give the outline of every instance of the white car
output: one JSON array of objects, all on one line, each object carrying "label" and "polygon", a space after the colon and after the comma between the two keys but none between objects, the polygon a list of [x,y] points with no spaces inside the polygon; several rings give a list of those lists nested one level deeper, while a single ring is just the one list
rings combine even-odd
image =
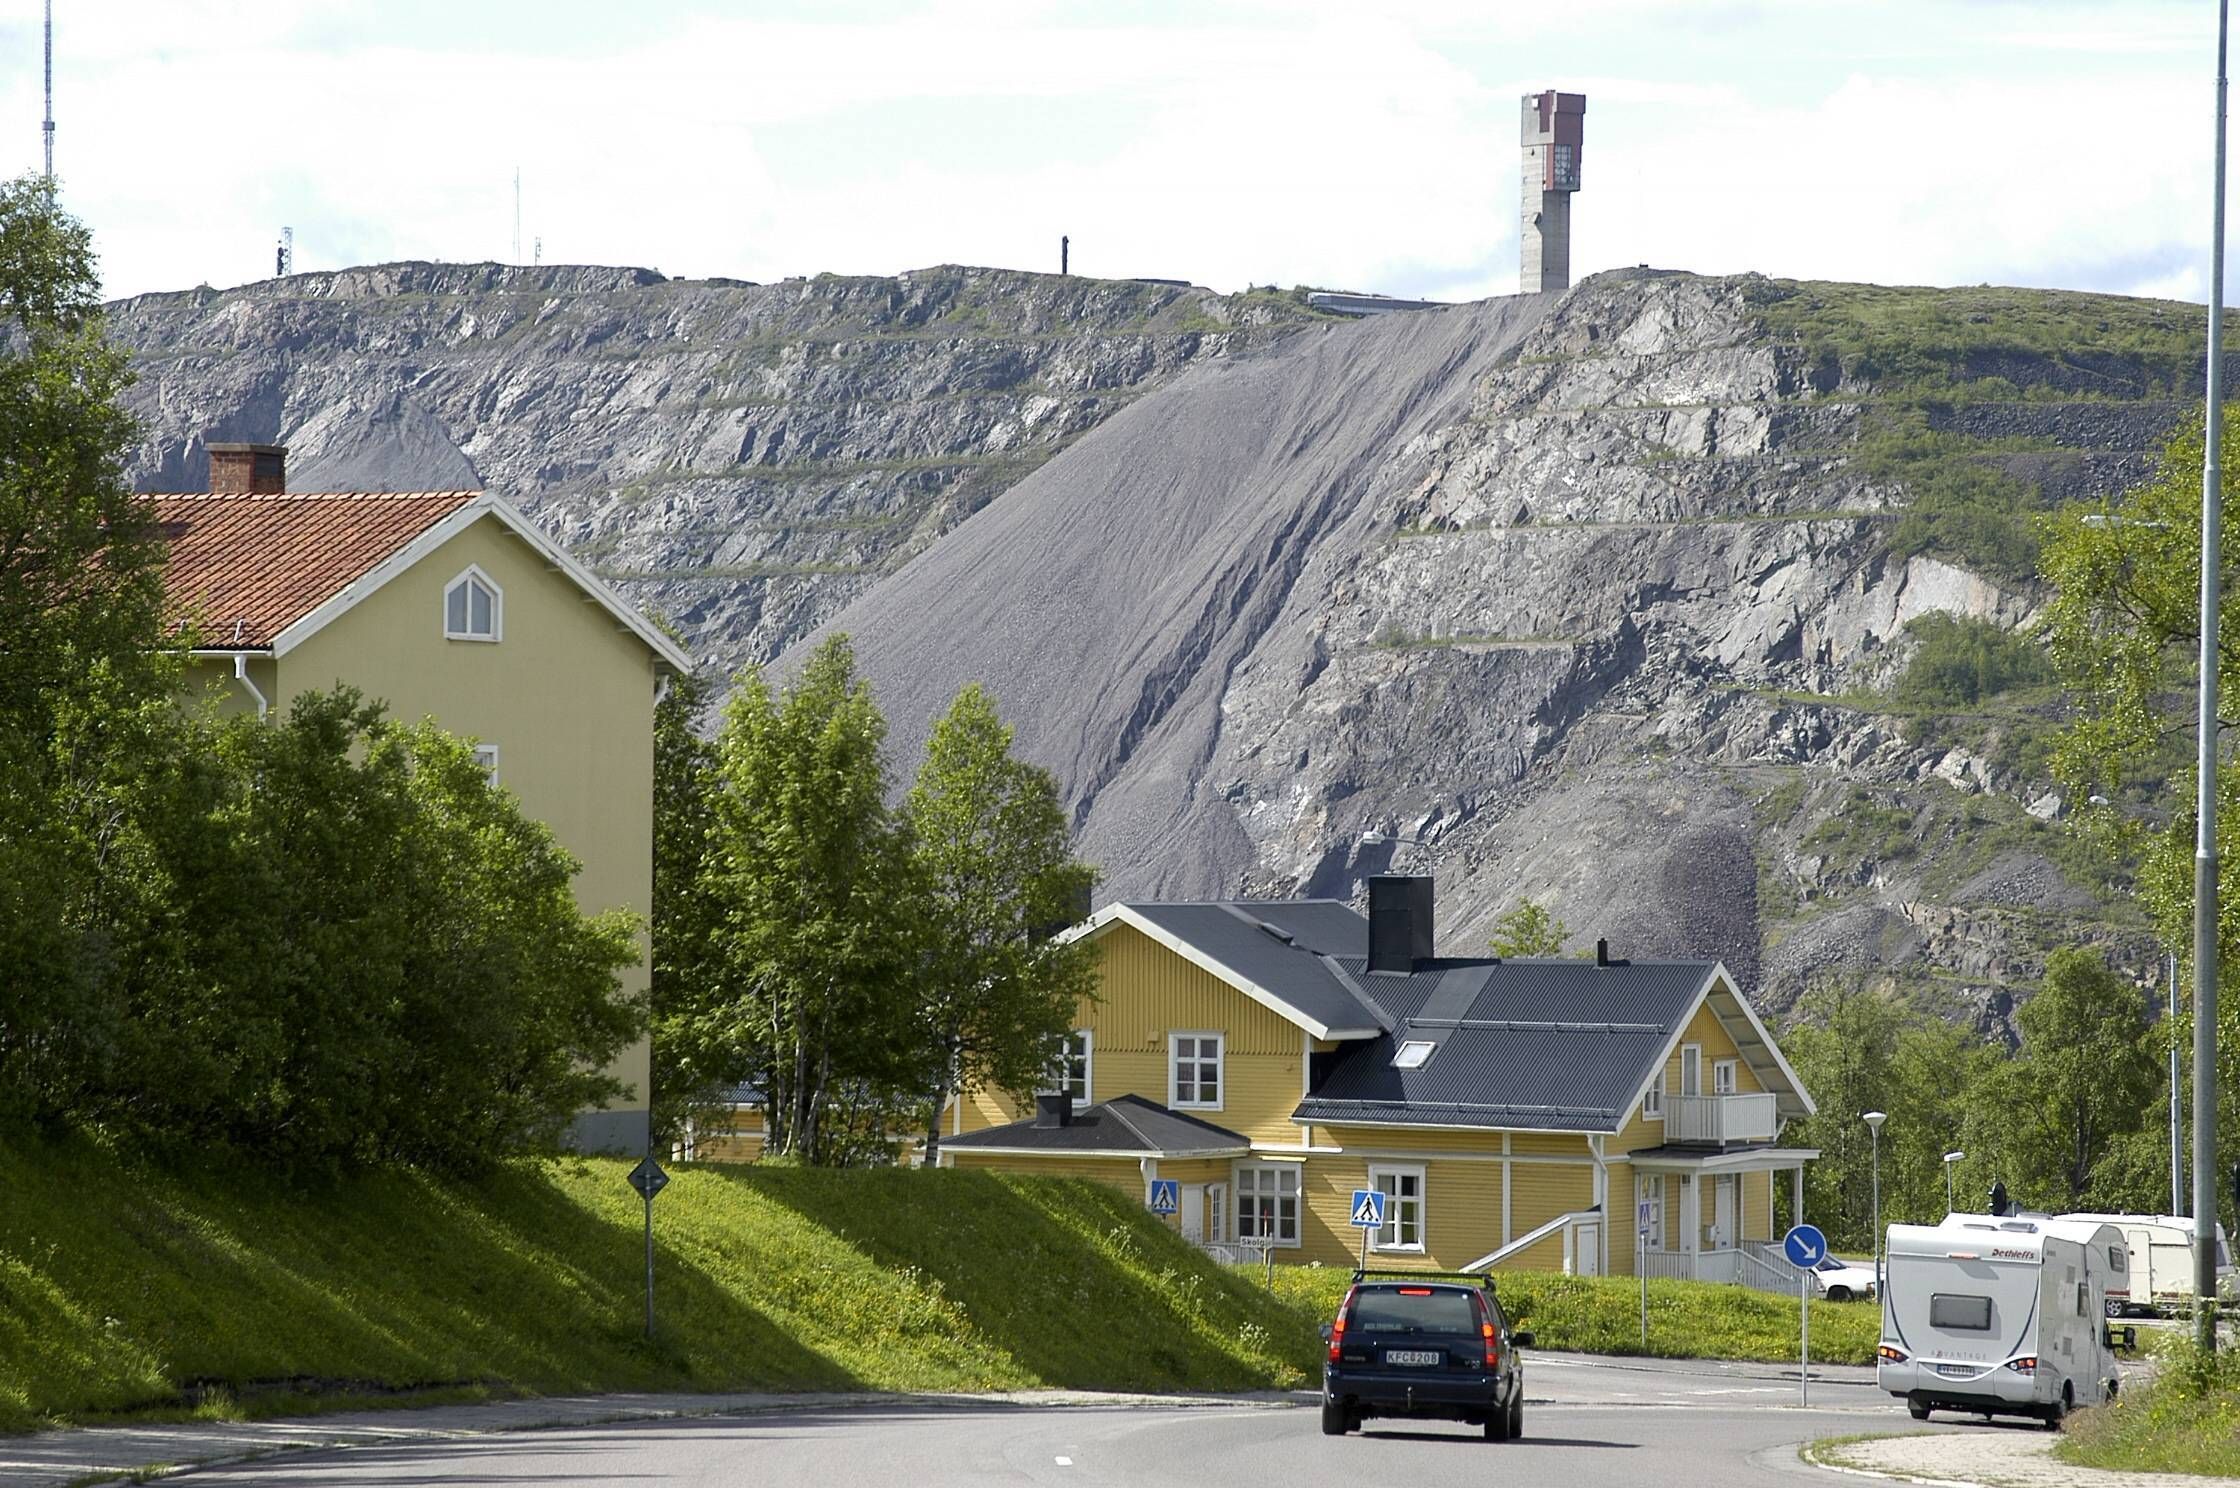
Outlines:
[{"label": "white car", "polygon": [[1814,1279],[1823,1297],[1831,1301],[1844,1301],[1876,1297],[1877,1293],[1876,1276],[1872,1265],[1849,1261],[1831,1255],[1823,1258],[1814,1269]]}]

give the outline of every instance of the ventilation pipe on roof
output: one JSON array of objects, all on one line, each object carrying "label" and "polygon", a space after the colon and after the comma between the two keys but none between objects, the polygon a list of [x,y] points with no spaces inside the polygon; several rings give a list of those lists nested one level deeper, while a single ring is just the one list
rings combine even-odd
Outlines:
[{"label": "ventilation pipe on roof", "polygon": [[1038,1094],[1036,1098],[1036,1112],[1032,1123],[1035,1128],[1047,1129],[1071,1126],[1073,1117],[1073,1100],[1070,1092]]}]

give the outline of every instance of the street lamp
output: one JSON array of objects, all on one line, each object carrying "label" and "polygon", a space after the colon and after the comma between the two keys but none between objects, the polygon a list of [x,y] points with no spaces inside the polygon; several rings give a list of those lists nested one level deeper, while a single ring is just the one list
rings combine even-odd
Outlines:
[{"label": "street lamp", "polygon": [[1965,1158],[1964,1151],[1950,1151],[1943,1156],[1947,1186],[1947,1206],[1948,1214],[1953,1212],[1953,1164]]},{"label": "street lamp", "polygon": [[1882,1242],[1882,1230],[1879,1214],[1879,1129],[1887,1118],[1886,1113],[1878,1110],[1864,1113],[1861,1119],[1869,1126],[1871,1145],[1873,1254],[1878,1284],[1880,1273],[1880,1249]]}]

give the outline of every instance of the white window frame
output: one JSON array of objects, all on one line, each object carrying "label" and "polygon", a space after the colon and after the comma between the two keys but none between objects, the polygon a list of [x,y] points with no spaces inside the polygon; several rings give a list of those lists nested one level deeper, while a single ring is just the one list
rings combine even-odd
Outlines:
[{"label": "white window frame", "polygon": [[[1702,1049],[1700,1044],[1686,1043],[1680,1046],[1681,1093],[1681,1097],[1698,1097],[1702,1095]],[[1690,1089],[1690,1076],[1691,1054],[1693,1058],[1694,1088]]]},{"label": "white window frame", "polygon": [[1664,1244],[1664,1224],[1665,1208],[1664,1179],[1662,1174],[1637,1174],[1636,1203],[1649,1205],[1651,1216],[1648,1228],[1644,1231],[1647,1249],[1653,1252],[1661,1252]]},{"label": "white window frame", "polygon": [[1667,1070],[1659,1068],[1644,1095],[1641,1108],[1641,1114],[1644,1121],[1662,1122],[1664,1118],[1663,1104],[1666,1091]]},{"label": "white window frame", "polygon": [[478,743],[472,746],[472,754],[476,763],[483,768],[487,782],[493,790],[500,785],[500,746],[488,743]]},{"label": "white window frame", "polygon": [[[1367,1169],[1368,1187],[1386,1191],[1387,1224],[1371,1233],[1371,1248],[1378,1251],[1420,1254],[1426,1252],[1427,1220],[1427,1174],[1424,1164],[1373,1163]],[[1403,1243],[1399,1238],[1400,1180],[1413,1179],[1415,1191],[1411,1201],[1415,1208],[1415,1241]],[[1384,1189],[1384,1179],[1393,1179],[1393,1188]]]},{"label": "white window frame", "polygon": [[1738,1061],[1733,1058],[1713,1061],[1713,1095],[1727,1096],[1738,1094]]},{"label": "white window frame", "polygon": [[[445,585],[443,593],[443,624],[445,639],[494,644],[503,639],[503,592],[501,586],[477,565],[470,564]],[[451,596],[462,587],[477,582],[490,593],[491,630],[486,634],[467,629],[453,629],[449,614]],[[472,622],[471,595],[467,607],[467,620],[470,627]]]},{"label": "white window frame", "polygon": [[[1304,1203],[1303,1166],[1296,1163],[1239,1162],[1233,1165],[1232,1179],[1235,1241],[1240,1244],[1266,1244],[1273,1248],[1300,1248]],[[1273,1213],[1276,1234],[1271,1237],[1247,1232],[1245,1217],[1247,1199],[1259,1197],[1262,1177],[1272,1177],[1274,1181],[1271,1191],[1276,1201]],[[1291,1198],[1290,1235],[1285,1238],[1282,1199]],[[1289,1182],[1288,1195],[1284,1185],[1287,1177]]]},{"label": "white window frame", "polygon": [[[1227,1090],[1225,1059],[1226,1034],[1218,1031],[1173,1030],[1168,1035],[1167,1081],[1168,1107],[1180,1110],[1222,1110]],[[1215,1098],[1210,1101],[1200,1099],[1182,1100],[1177,1068],[1181,1060],[1180,1044],[1183,1039],[1213,1042]],[[1202,1042],[1194,1045],[1191,1063],[1203,1065]],[[1202,1089],[1202,1078],[1193,1081],[1194,1085]]]},{"label": "white window frame", "polygon": [[1042,1094],[1070,1093],[1072,1079],[1073,1041],[1080,1040],[1081,1089],[1072,1096],[1077,1109],[1093,1103],[1093,1076],[1094,1044],[1093,1029],[1081,1028],[1072,1031],[1061,1045],[1055,1064],[1056,1077]]}]

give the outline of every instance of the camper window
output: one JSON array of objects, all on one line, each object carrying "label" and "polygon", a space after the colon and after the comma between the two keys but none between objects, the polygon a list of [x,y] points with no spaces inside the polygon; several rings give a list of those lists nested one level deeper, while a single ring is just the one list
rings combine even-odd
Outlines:
[{"label": "camper window", "polygon": [[1991,1331],[1992,1300],[1986,1296],[1943,1294],[1931,1294],[1930,1327],[1942,1330]]},{"label": "camper window", "polygon": [[2108,1248],[2109,1265],[2112,1272],[2119,1274],[2125,1273],[2127,1269],[2127,1260],[2124,1246],[2111,1244]]}]

